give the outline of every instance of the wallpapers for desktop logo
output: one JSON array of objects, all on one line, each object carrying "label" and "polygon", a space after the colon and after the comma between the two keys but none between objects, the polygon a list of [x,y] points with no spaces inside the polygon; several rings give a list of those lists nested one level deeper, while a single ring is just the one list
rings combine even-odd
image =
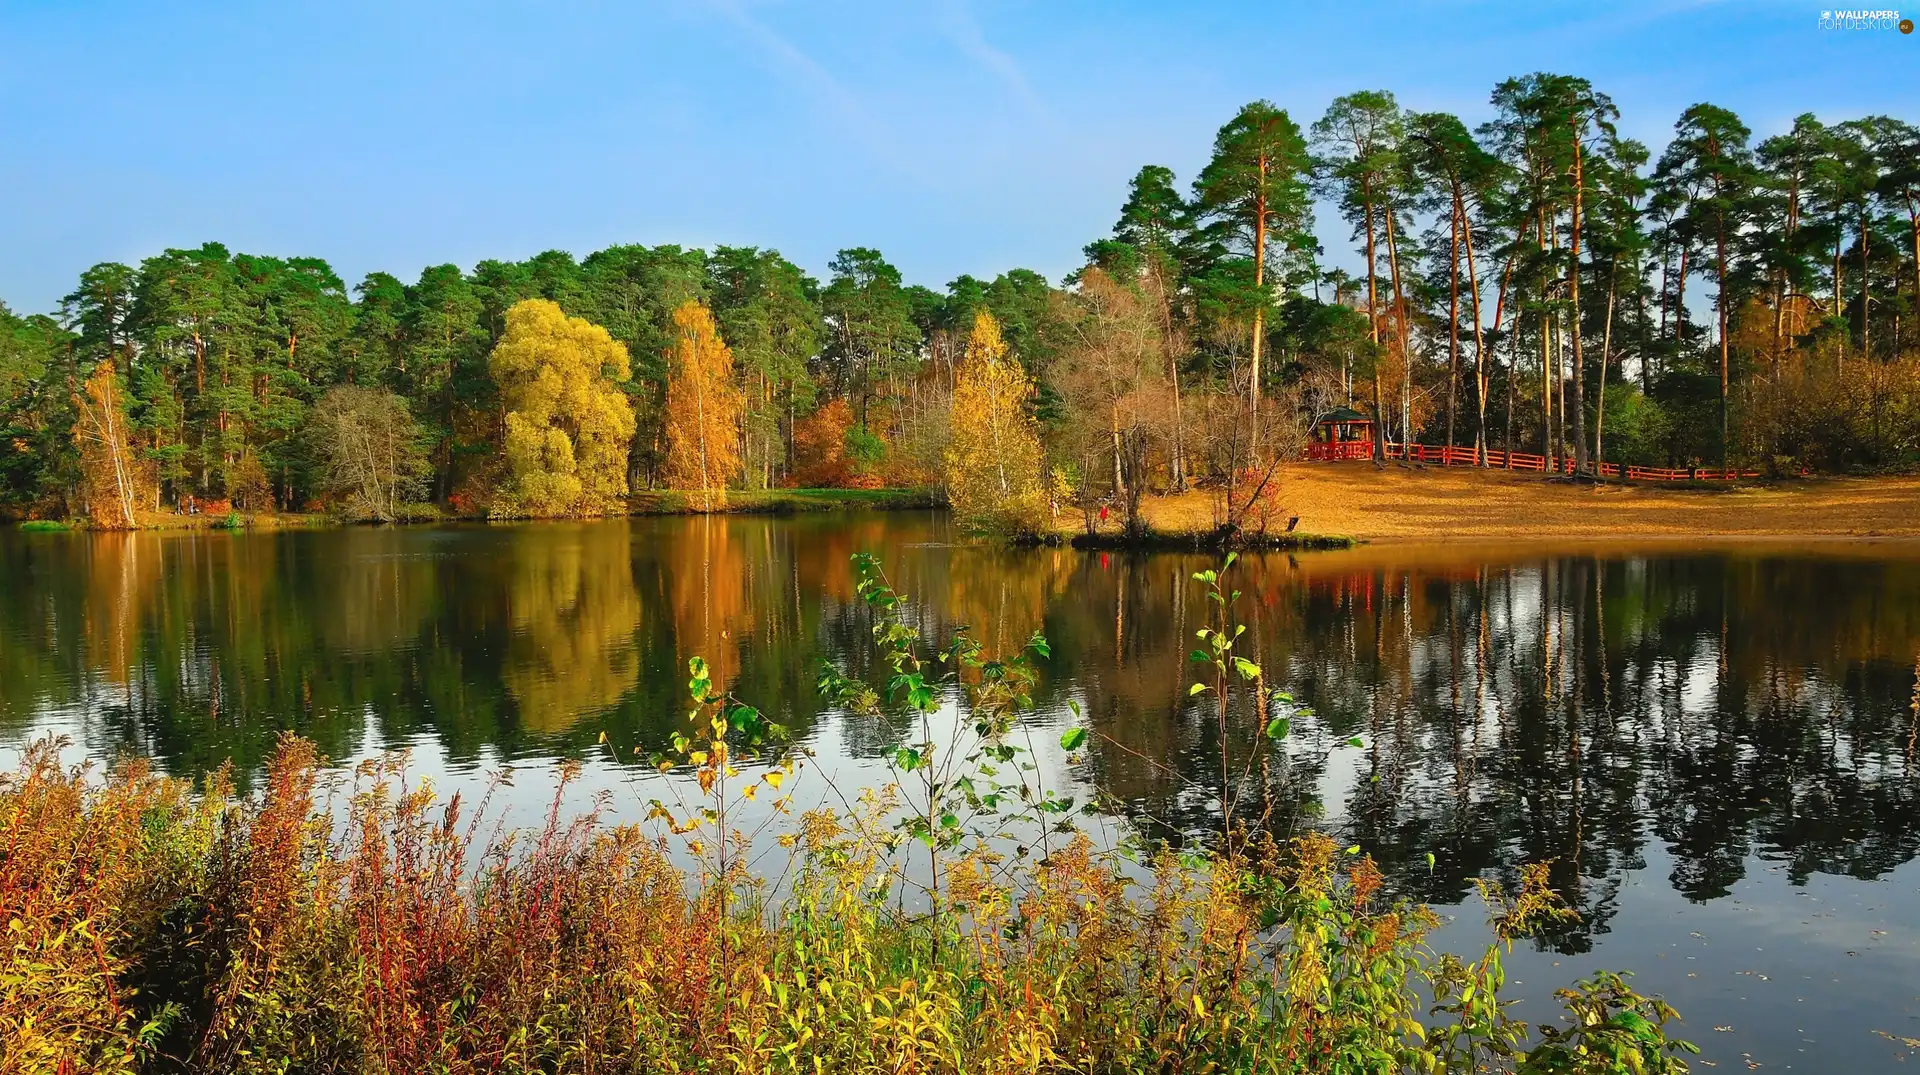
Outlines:
[{"label": "wallpapers for desktop logo", "polygon": [[1905,35],[1913,32],[1913,20],[1903,17],[1897,9],[1822,9],[1818,26],[1824,30],[1897,30]]}]

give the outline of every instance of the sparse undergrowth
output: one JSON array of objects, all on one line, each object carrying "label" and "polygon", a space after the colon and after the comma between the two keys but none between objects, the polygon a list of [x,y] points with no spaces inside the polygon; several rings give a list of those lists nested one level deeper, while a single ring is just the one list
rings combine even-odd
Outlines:
[{"label": "sparse undergrowth", "polygon": [[[1562,992],[1564,1022],[1531,1029],[1507,1016],[1501,956],[1538,921],[1567,913],[1533,866],[1516,893],[1487,889],[1496,940],[1473,961],[1428,952],[1429,912],[1385,897],[1374,863],[1322,834],[1275,840],[1221,784],[1220,827],[1203,851],[1104,851],[1072,825],[1073,801],[1045,789],[1016,721],[1047,645],[1039,636],[1012,659],[988,659],[964,630],[936,649],[902,618],[903,600],[864,557],[861,584],[885,670],[876,684],[823,667],[820,686],[850,714],[906,717],[892,782],[795,816],[789,783],[814,776],[804,751],[692,661],[687,729],[655,761],[667,792],[638,824],[563,815],[560,794],[537,832],[501,832],[487,810],[409,782],[401,758],[364,764],[338,803],[312,744],[284,737],[257,797],[237,797],[224,771],[195,787],[129,761],[100,779],[58,763],[56,743],[37,744],[0,784],[0,918],[9,924],[0,984],[0,1055],[11,1070],[65,1072],[1470,1072],[1684,1072],[1666,1027],[1674,1012],[1605,972]],[[1225,572],[1200,573],[1220,613],[1202,636],[1195,696],[1230,720],[1229,694],[1290,706],[1235,649]],[[1258,738],[1284,739],[1289,718],[1274,717]],[[1060,743],[1076,756],[1090,733],[1076,727]]]}]

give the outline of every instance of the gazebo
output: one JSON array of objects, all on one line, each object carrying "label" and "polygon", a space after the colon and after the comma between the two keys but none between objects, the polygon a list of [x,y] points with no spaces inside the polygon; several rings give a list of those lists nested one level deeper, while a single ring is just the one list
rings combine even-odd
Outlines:
[{"label": "gazebo", "polygon": [[1373,455],[1373,421],[1366,414],[1347,407],[1339,407],[1319,417],[1313,425],[1304,458],[1313,461],[1371,459]]}]

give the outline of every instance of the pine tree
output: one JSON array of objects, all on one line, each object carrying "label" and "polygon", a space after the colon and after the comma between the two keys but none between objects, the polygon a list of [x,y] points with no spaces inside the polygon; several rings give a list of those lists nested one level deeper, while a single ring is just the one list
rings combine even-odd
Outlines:
[{"label": "pine tree", "polygon": [[1265,319],[1276,281],[1268,280],[1270,247],[1300,249],[1310,246],[1311,205],[1306,180],[1312,168],[1303,134],[1287,113],[1264,100],[1245,105],[1216,135],[1214,155],[1194,184],[1199,205],[1223,230],[1228,244],[1245,249],[1252,258],[1254,299],[1250,361],[1250,456],[1257,461],[1261,451],[1258,439]]}]

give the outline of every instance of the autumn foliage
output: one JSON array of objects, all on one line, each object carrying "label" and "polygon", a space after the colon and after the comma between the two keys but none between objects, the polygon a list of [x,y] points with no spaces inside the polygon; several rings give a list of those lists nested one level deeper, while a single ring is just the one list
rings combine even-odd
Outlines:
[{"label": "autumn foliage", "polygon": [[672,313],[675,336],[670,352],[665,426],[666,448],[665,480],[668,487],[692,491],[694,506],[708,511],[724,504],[727,486],[742,474],[741,439],[742,394],[734,378],[734,356],[719,335],[711,312],[701,302],[687,301]]},{"label": "autumn foliage", "polygon": [[1042,477],[1044,457],[1036,423],[1027,408],[1035,387],[1024,369],[1010,356],[997,322],[985,309],[978,311],[954,388],[949,440],[942,457],[948,499],[962,523],[984,529],[1021,529],[1049,515]]},{"label": "autumn foliage", "polygon": [[505,437],[506,484],[492,510],[498,515],[539,517],[604,514],[625,511],[628,447],[635,428],[633,409],[617,384],[631,377],[628,350],[597,325],[565,314],[557,304],[544,300],[525,300],[507,310],[507,330],[488,363],[506,408]]},{"label": "autumn foliage", "polygon": [[793,484],[800,487],[821,488],[880,488],[884,483],[867,462],[849,450],[850,439],[859,435],[851,405],[845,399],[835,398],[822,405],[811,415],[797,424],[794,435],[796,463]]},{"label": "autumn foliage", "polygon": [[139,525],[135,514],[137,462],[129,439],[125,400],[113,361],[101,361],[74,398],[77,413],[73,436],[79,448],[81,469],[92,526],[101,529],[134,529]]},{"label": "autumn foliage", "polygon": [[[1256,827],[1180,852],[1103,850],[1074,824],[1072,800],[1036,787],[1015,727],[1046,640],[1036,635],[1015,659],[991,660],[963,628],[939,655],[901,618],[902,599],[872,570],[859,583],[896,682],[886,693],[828,670],[821,691],[873,717],[959,706],[973,758],[910,741],[890,756],[891,782],[799,812],[792,783],[813,778],[806,756],[697,657],[688,661],[690,706],[630,820],[615,824],[602,797],[579,816],[564,812],[580,763],[566,763],[543,823],[512,831],[486,805],[441,799],[394,755],[335,778],[310,742],[283,735],[255,796],[237,796],[224,768],[198,788],[130,761],[105,775],[60,764],[58,742],[32,745],[0,786],[0,1070],[30,1072],[378,1075],[580,1072],[912,1073],[916,1075],[1237,1072],[1259,1075],[1502,1071],[1522,1075],[1686,1072],[1666,1028],[1674,1011],[1607,972],[1557,993],[1567,1017],[1532,1028],[1511,1018],[1502,958],[1514,939],[1568,911],[1546,886],[1546,865],[1525,866],[1511,896],[1487,882],[1493,941],[1472,961],[1428,949],[1434,915],[1390,896],[1375,862],[1316,832],[1281,843]],[[1070,765],[1100,742],[1078,727],[1060,739]],[[1201,631],[1201,644],[1231,655],[1233,633]],[[1004,776],[983,758],[1018,760]]]}]

